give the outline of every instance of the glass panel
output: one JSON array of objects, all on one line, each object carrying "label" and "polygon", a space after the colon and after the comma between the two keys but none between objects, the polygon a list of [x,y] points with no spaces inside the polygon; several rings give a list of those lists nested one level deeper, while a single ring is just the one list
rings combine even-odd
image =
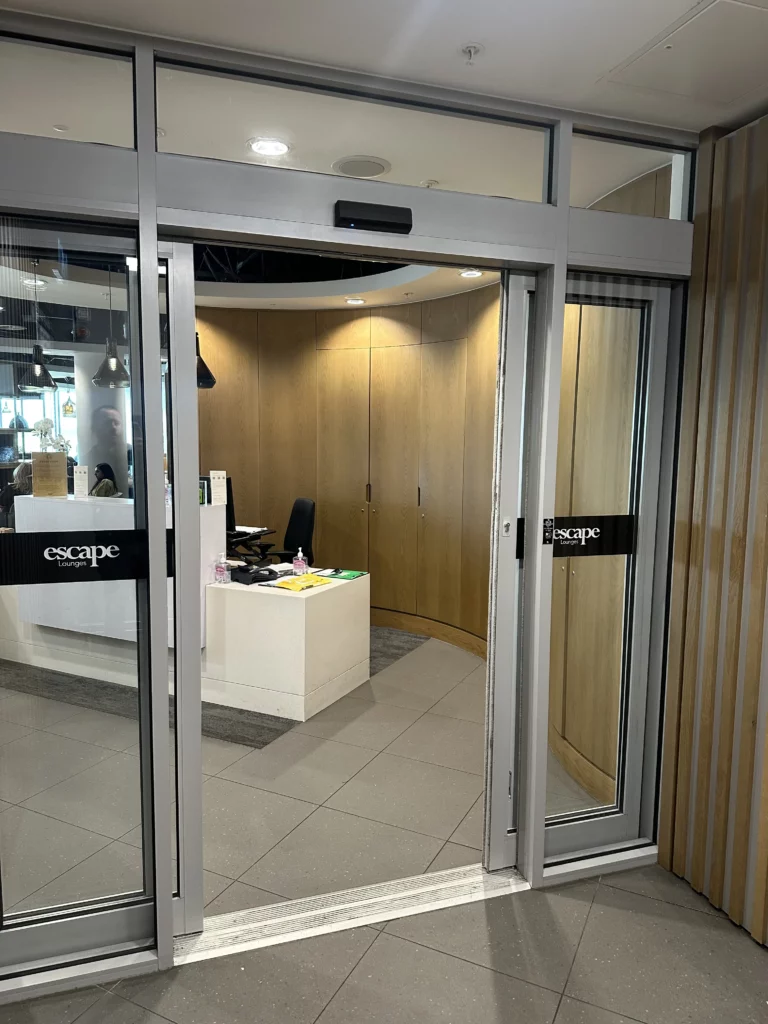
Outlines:
[{"label": "glass panel", "polygon": [[690,219],[687,201],[690,158],[686,152],[646,147],[574,133],[573,140],[570,195],[570,206],[668,219]]},{"label": "glass panel", "polygon": [[143,466],[133,465],[133,427],[140,422],[140,379],[133,355],[138,348],[129,256],[79,251],[51,232],[50,243],[13,222],[0,223],[0,514],[3,534],[0,538],[0,860],[4,916],[8,917],[67,904],[145,892],[142,832],[139,659],[145,661],[146,632],[138,609],[144,603],[143,535],[135,530],[145,519],[135,494],[142,494]]},{"label": "glass panel", "polygon": [[448,114],[272,84],[261,81],[164,65],[157,72],[158,151],[381,180],[396,183],[541,202],[547,191],[548,129]]},{"label": "glass panel", "polygon": [[134,146],[133,72],[131,58],[109,54],[98,54],[55,45],[0,37],[0,94],[4,98],[0,107],[0,131],[80,141],[101,143],[130,148]]},{"label": "glass panel", "polygon": [[564,329],[555,504],[550,676],[550,705],[547,813],[551,816],[621,803],[616,784],[620,772],[625,693],[629,661],[628,640],[631,612],[630,593],[637,475],[636,466],[640,430],[638,394],[647,314],[643,303],[622,297],[621,282],[607,282],[600,297],[577,276],[570,279]]}]

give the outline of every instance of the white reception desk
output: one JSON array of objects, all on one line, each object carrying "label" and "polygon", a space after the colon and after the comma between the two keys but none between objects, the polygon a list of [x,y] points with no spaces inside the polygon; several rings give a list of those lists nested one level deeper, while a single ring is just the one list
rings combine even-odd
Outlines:
[{"label": "white reception desk", "polygon": [[[22,622],[119,640],[135,642],[137,626],[136,587],[132,580],[18,586],[18,616]],[[133,500],[120,498],[94,498],[17,496],[15,503],[16,532],[127,530],[135,529]],[[200,507],[200,583],[202,646],[206,644],[205,629],[206,616],[205,601],[206,587],[213,579],[215,561],[226,546],[225,533],[226,505],[205,505]],[[173,580],[168,580],[168,627],[169,645],[173,647]],[[166,507],[166,526],[172,526],[171,507]]]}]

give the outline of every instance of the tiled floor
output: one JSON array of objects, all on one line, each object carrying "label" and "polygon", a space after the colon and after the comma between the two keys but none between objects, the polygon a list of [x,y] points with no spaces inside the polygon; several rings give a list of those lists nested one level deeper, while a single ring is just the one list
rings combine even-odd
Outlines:
[{"label": "tiled floor", "polygon": [[[261,749],[203,737],[204,860],[209,913],[329,892],[478,862],[482,843],[485,665],[480,658],[438,640],[427,640],[385,666],[362,687]],[[142,885],[138,722],[29,694],[0,689],[0,857],[6,913],[138,890]],[[548,798],[554,809],[583,806],[590,800],[555,763],[550,765]]]},{"label": "tiled floor", "polygon": [[384,929],[362,928],[189,965],[158,975],[121,981],[109,991],[97,988],[0,1008],[0,1024],[253,1024],[479,1024],[764,1024],[768,1016],[768,952],[709,906],[684,883],[655,867],[546,891],[531,891],[390,922]]}]

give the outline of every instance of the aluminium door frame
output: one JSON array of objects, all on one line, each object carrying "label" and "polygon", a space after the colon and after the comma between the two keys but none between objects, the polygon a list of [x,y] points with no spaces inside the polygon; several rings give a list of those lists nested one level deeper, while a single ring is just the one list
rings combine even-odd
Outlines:
[{"label": "aluminium door frame", "polygon": [[[150,569],[150,577],[136,589],[141,645],[137,636],[137,686],[147,699],[140,702],[140,764],[144,837],[142,850],[146,891],[136,895],[116,893],[114,899],[98,898],[32,911],[6,923],[0,931],[0,961],[6,961],[2,951],[6,938],[14,951],[0,977],[0,1000],[16,987],[18,976],[47,971],[54,964],[66,975],[76,973],[92,951],[112,957],[123,955],[141,969],[148,969],[156,959],[147,952],[157,945],[157,905],[168,898],[162,889],[166,831],[157,822],[168,822],[168,816],[156,813],[163,796],[163,781],[168,787],[168,773],[157,768],[168,761],[167,675],[153,676],[153,668],[161,657],[166,664],[167,636],[165,602],[151,601],[152,586],[159,581],[165,590],[165,565]],[[138,271],[126,267],[128,314],[131,320],[130,351],[132,365],[139,369],[131,383],[134,464],[144,468],[144,480],[137,476],[134,530],[146,529],[149,542],[161,517],[161,543],[165,545],[165,507],[153,508],[146,485],[153,464],[162,465],[162,432],[149,430],[151,404],[160,402],[159,380],[153,381],[154,355],[142,341],[139,312]],[[62,245],[66,250],[136,258],[140,248],[134,231],[94,234],[90,224],[71,222],[60,228],[47,227],[44,219],[20,216],[25,246],[54,250]],[[170,851],[170,826],[166,833]]]},{"label": "aluminium door frame", "polygon": [[[516,800],[518,767],[517,745],[519,694],[522,682],[519,669],[519,627],[523,580],[516,544],[518,518],[522,515],[524,391],[536,276],[501,270],[502,303],[499,330],[489,584],[489,615],[484,784],[485,798],[483,864],[490,870],[515,866],[517,857]],[[179,894],[174,897],[174,933],[178,936],[201,932],[204,924],[203,875],[201,706],[202,702],[200,606],[198,596],[197,561],[189,553],[199,547],[199,459],[195,345],[194,241],[159,240],[158,257],[168,261],[169,350],[174,438],[171,444],[174,472],[174,525],[177,574],[175,582],[177,666],[176,700],[178,785]],[[470,260],[447,263],[444,256],[423,254],[418,263],[461,266]],[[343,249],[347,259],[360,255],[352,242]],[[409,263],[409,254],[391,250],[390,256]],[[253,246],[268,247],[261,238],[253,240]],[[318,251],[308,237],[306,251]],[[280,239],[273,239],[273,248],[280,248]]]}]

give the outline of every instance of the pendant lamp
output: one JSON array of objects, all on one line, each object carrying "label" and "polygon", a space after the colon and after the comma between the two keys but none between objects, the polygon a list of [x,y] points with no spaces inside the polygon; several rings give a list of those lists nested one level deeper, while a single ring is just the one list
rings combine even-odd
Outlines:
[{"label": "pendant lamp", "polygon": [[[43,349],[40,344],[34,344],[32,363],[23,373],[18,384],[18,391],[22,394],[28,394],[33,395],[57,390],[57,386],[45,365]],[[37,268],[39,264],[39,260],[33,260],[32,264],[34,268],[34,292],[36,337],[38,334],[37,328],[39,319]]]},{"label": "pendant lamp", "polygon": [[52,392],[57,390],[57,385],[51,376],[44,363],[43,347],[36,343],[33,347],[33,358],[32,363],[24,372],[19,381],[18,390],[21,394],[35,395],[45,392]]},{"label": "pendant lamp", "polygon": [[111,266],[109,272],[109,335],[106,341],[106,354],[97,372],[92,379],[92,383],[98,387],[109,388],[113,389],[130,387],[130,375],[118,353],[117,343],[112,334],[112,303]]},{"label": "pendant lamp", "polygon": [[196,365],[197,385],[197,389],[212,389],[216,384],[216,379],[200,354],[199,334],[196,331],[196,345],[197,361]]}]

